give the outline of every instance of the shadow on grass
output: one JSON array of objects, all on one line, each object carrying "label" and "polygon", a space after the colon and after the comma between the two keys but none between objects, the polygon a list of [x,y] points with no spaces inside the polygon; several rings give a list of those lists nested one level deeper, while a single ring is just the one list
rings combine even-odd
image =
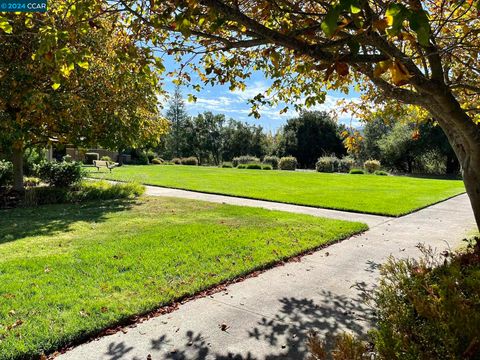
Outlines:
[{"label": "shadow on grass", "polygon": [[79,221],[93,223],[105,221],[108,214],[116,212],[128,210],[132,207],[135,201],[131,200],[107,200],[103,201],[91,201],[83,203],[73,204],[66,204],[44,205],[36,207],[0,210],[0,245],[12,241],[24,238],[30,236],[39,236],[52,235],[58,232],[68,232],[71,225]]},{"label": "shadow on grass", "polygon": [[[373,320],[371,309],[366,306],[360,297],[353,299],[343,296],[335,295],[327,291],[320,293],[320,299],[297,298],[293,297],[279,299],[282,308],[271,318],[261,317],[242,338],[229,340],[230,344],[224,342],[225,336],[220,335],[222,330],[217,337],[211,334],[207,335],[191,330],[179,333],[161,329],[166,332],[157,337],[147,333],[144,340],[134,341],[127,336],[121,341],[111,341],[106,349],[98,346],[98,358],[112,360],[168,359],[177,360],[195,359],[200,360],[226,359],[246,360],[304,359],[308,353],[307,346],[308,335],[313,331],[326,336],[327,347],[332,347],[333,336],[343,331],[348,331],[360,336],[365,337],[368,326]],[[229,344],[236,348],[245,347],[244,351],[229,351]],[[216,349],[225,349],[219,354]],[[149,327],[150,331],[155,328]]]}]

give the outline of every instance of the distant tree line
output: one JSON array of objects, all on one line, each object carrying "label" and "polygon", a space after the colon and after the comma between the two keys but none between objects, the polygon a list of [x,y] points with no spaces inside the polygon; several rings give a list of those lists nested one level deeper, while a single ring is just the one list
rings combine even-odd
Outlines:
[{"label": "distant tree line", "polygon": [[366,124],[363,130],[363,139],[358,153],[355,157],[360,161],[371,159],[381,160],[382,166],[392,171],[403,173],[459,174],[460,165],[442,129],[431,120],[425,121],[417,125],[412,123],[391,122],[381,118],[376,118]]},{"label": "distant tree line", "polygon": [[170,123],[170,130],[163,140],[157,151],[162,158],[167,159],[182,157],[195,156],[200,164],[213,164],[218,165],[223,161],[231,161],[235,156],[250,155],[261,158],[268,155],[285,156],[293,156],[297,158],[299,167],[306,168],[313,168],[318,156],[334,154],[341,156],[347,153],[342,142],[341,133],[343,129],[326,112],[304,112],[295,118],[289,119],[285,125],[279,129],[275,135],[265,132],[262,126],[250,124],[233,119],[227,120],[223,114],[214,114],[208,111],[191,118],[187,113],[181,92],[177,87],[169,103],[165,114]]},{"label": "distant tree line", "polygon": [[370,159],[380,160],[383,168],[394,172],[413,173],[455,174],[459,172],[460,167],[455,155],[442,130],[431,121],[426,121],[416,124],[406,122],[390,121],[379,117],[367,122],[361,133],[363,138],[358,151],[352,154],[347,154],[342,135],[346,129],[344,125],[338,124],[328,113],[319,111],[306,111],[289,120],[274,134],[268,133],[259,125],[253,125],[233,119],[226,119],[225,115],[206,112],[193,117],[188,115],[180,89],[177,87],[167,107],[165,115],[170,122],[170,130],[155,151],[165,160],[194,156],[200,164],[220,165],[223,161],[231,161],[234,157],[249,155],[262,159],[266,156],[293,156],[297,159],[299,168],[314,168],[319,156],[334,156],[341,158],[350,155],[360,165]]}]

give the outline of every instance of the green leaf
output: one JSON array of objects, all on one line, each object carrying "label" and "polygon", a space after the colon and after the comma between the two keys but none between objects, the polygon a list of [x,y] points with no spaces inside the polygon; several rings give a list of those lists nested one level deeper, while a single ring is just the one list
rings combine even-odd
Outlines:
[{"label": "green leaf", "polygon": [[0,29],[2,29],[5,33],[10,34],[12,33],[13,29],[12,25],[11,25],[5,17],[0,16]]},{"label": "green leaf", "polygon": [[417,39],[419,43],[423,46],[429,46],[429,39],[431,31],[428,16],[424,10],[419,10],[421,11],[412,12],[409,17],[409,23],[411,28],[417,35]]},{"label": "green leaf", "polygon": [[408,10],[403,4],[395,3],[389,5],[387,9],[386,14],[387,21],[390,26],[390,28],[386,30],[389,35],[395,35],[399,33],[404,21],[407,17],[408,13]]},{"label": "green leaf", "polygon": [[84,68],[82,69],[88,70],[89,66],[89,62],[87,61],[78,61],[77,64],[80,68]]},{"label": "green leaf", "polygon": [[330,8],[325,17],[323,22],[321,23],[321,27],[324,32],[327,36],[332,36],[338,26],[337,25],[338,20],[340,15],[341,9],[338,5],[337,5],[330,7]]}]

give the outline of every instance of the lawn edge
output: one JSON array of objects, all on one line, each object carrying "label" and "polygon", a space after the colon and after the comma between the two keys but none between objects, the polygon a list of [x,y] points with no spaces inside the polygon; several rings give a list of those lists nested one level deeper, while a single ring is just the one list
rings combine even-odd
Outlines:
[{"label": "lawn edge", "polygon": [[[146,186],[178,190],[188,191],[203,194],[225,196],[235,198],[240,198],[252,200],[258,200],[273,203],[286,204],[299,206],[303,206],[311,208],[341,211],[356,214],[361,214],[381,216],[392,218],[397,218],[414,213],[429,207],[443,202],[466,193],[466,190],[459,193],[423,206],[419,208],[416,208],[410,211],[404,212],[397,214],[388,214],[380,212],[359,211],[337,207],[329,207],[327,206],[321,207],[317,205],[312,205],[294,202],[290,202],[267,199],[255,197],[228,194],[220,192],[193,190],[187,188],[181,187],[158,185],[146,182],[139,182]],[[100,180],[104,180],[124,183],[133,182],[137,182],[139,181],[119,180],[104,177],[106,178],[100,178],[90,177],[87,179]]]},{"label": "lawn edge", "polygon": [[369,226],[364,223],[356,221],[345,221],[364,225],[364,229],[333,240],[301,252],[295,255],[285,257],[276,261],[272,261],[232,278],[221,282],[215,285],[208,286],[204,289],[192,294],[182,296],[171,302],[140,314],[133,315],[119,321],[115,324],[100,331],[95,331],[84,334],[77,339],[56,350],[45,353],[46,359],[51,360],[55,359],[59,355],[64,354],[78,346],[95,341],[102,337],[115,334],[119,332],[127,333],[129,329],[135,328],[137,325],[154,318],[176,311],[180,306],[192,301],[216,294],[220,292],[225,291],[228,286],[245,281],[251,278],[255,278],[269,270],[289,264],[287,263],[301,262],[303,258],[333,245],[361,235],[369,230]]}]

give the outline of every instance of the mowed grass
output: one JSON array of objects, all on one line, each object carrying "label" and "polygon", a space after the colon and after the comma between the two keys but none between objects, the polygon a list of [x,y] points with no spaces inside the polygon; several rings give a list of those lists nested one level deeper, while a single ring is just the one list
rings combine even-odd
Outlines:
[{"label": "mowed grass", "polygon": [[185,166],[163,166],[147,165],[145,166],[125,166],[114,169],[112,173],[101,173],[91,172],[92,176],[125,181],[133,180],[147,184],[212,193],[229,195],[334,209],[392,216],[400,216],[464,192],[463,182],[458,180],[444,180],[391,176],[336,174],[309,172],[274,171]]},{"label": "mowed grass", "polygon": [[35,208],[0,211],[0,359],[36,358],[42,351],[50,352],[64,345],[80,341],[135,314],[141,314],[222,282],[268,266],[289,257],[365,230],[365,224],[318,218],[297,214],[179,199],[146,197],[130,202],[107,201],[77,205],[54,205]]}]

